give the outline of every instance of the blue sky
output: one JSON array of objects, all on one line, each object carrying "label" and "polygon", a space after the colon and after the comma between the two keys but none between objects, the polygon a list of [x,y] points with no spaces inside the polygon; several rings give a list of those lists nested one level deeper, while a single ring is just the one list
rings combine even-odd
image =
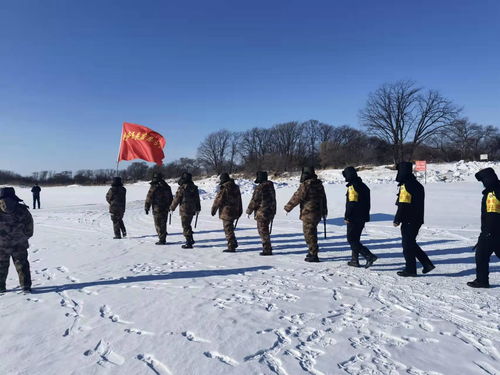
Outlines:
[{"label": "blue sky", "polygon": [[368,94],[383,83],[403,79],[413,79],[421,86],[435,89],[464,107],[464,115],[481,124],[500,125],[500,2],[495,0],[391,1],[384,0],[306,1],[225,1],[87,0],[83,1],[25,0],[5,0],[0,2],[0,168],[26,174],[41,170],[74,170],[88,168],[112,168],[115,163],[122,122],[127,121],[149,126],[167,137],[166,162],[185,156],[194,156],[198,145],[205,135],[221,128],[240,130],[294,120],[317,119],[334,125],[347,124],[358,127],[358,112],[365,104]]}]

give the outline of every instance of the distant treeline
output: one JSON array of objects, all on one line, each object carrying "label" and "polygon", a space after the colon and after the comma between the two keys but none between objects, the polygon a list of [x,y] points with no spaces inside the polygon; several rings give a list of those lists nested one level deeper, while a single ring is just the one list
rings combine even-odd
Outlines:
[{"label": "distant treeline", "polygon": [[[383,85],[369,96],[365,107],[359,113],[362,129],[357,129],[347,125],[335,126],[315,120],[300,122],[295,121],[278,124],[268,128],[255,128],[242,132],[222,130],[209,134],[199,145],[196,158],[183,158],[161,166],[149,166],[144,162],[135,162],[119,172],[119,176],[126,182],[150,180],[153,173],[160,172],[167,178],[177,178],[185,170],[197,177],[225,172],[249,175],[260,169],[276,173],[299,171],[305,164],[321,168],[340,168],[350,165],[378,165],[395,163],[405,160],[426,160],[430,162],[449,162],[461,160],[470,161],[479,160],[481,154],[488,154],[489,160],[500,160],[500,128],[490,125],[480,125],[460,116],[462,110],[435,90],[423,90],[410,81],[400,81]],[[66,185],[70,184],[97,185],[109,183],[116,173],[115,169],[101,169],[58,172],[48,171],[35,172],[28,178],[8,171],[0,171],[0,184],[30,185],[36,181],[45,185]]]}]

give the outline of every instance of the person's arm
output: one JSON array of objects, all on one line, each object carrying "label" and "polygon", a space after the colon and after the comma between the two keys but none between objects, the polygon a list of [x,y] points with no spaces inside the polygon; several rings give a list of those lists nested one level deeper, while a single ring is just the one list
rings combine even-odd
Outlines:
[{"label": "person's arm", "polygon": [[211,215],[214,216],[215,216],[220,207],[223,200],[224,192],[224,188],[221,187],[221,188],[216,197],[213,203],[211,211]]},{"label": "person's arm", "polygon": [[298,189],[291,198],[284,208],[286,212],[289,212],[302,202],[304,201],[306,195],[306,191],[305,184],[301,184]]},{"label": "person's arm", "polygon": [[107,193],[106,196],[106,200],[108,204],[111,204],[113,197],[113,192],[111,188],[110,188]]},{"label": "person's arm", "polygon": [[182,201],[183,197],[184,190],[182,186],[179,186],[179,187],[176,193],[175,197],[172,202],[169,208],[170,211],[175,211],[175,210],[180,203]]},{"label": "person's arm", "polygon": [[237,189],[237,202],[238,206],[237,209],[238,219],[243,213],[242,200],[240,188],[238,186]]},{"label": "person's arm", "polygon": [[27,238],[31,238],[33,236],[34,232],[34,225],[32,216],[28,209],[24,209],[23,212],[22,221],[24,228],[24,234],[25,234]]},{"label": "person's arm", "polygon": [[149,190],[145,201],[145,209],[147,215],[152,205],[153,198],[155,190],[156,189],[152,186]]},{"label": "person's arm", "polygon": [[196,211],[199,212],[201,211],[201,207],[200,196],[198,187],[196,187]]},{"label": "person's arm", "polygon": [[247,216],[248,215],[250,215],[255,211],[256,211],[259,205],[258,204],[258,200],[257,196],[259,191],[258,186],[254,191],[250,202],[246,211]]},{"label": "person's arm", "polygon": [[326,193],[323,185],[321,185],[322,197],[322,217],[325,218],[328,216],[328,210]]}]

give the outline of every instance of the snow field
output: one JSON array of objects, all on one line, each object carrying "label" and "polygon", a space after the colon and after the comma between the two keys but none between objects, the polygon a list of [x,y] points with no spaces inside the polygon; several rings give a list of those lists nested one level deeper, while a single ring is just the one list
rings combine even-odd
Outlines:
[{"label": "snow field", "polygon": [[[474,255],[472,248],[479,233],[481,185],[473,180],[474,167],[466,166],[458,182],[426,184],[426,220],[418,241],[436,265],[433,273],[413,279],[400,279],[395,272],[403,267],[399,229],[392,226],[396,188],[396,183],[376,183],[394,178],[394,172],[382,169],[360,173],[372,190],[372,218],[361,239],[380,259],[369,270],[349,268],[346,263],[350,256],[342,219],[345,196],[345,184],[330,183],[340,171],[322,171],[329,201],[328,238],[320,237],[320,264],[309,264],[303,261],[306,251],[297,209],[286,215],[282,209],[299,184],[295,178],[281,181],[277,191],[278,213],[273,226],[274,257],[259,257],[260,241],[253,220],[241,217],[237,232],[240,245],[236,254],[222,253],[225,243],[221,222],[209,215],[216,182],[212,178],[197,183],[205,192],[193,250],[180,249],[183,239],[178,213],[174,215],[166,246],[155,246],[156,237],[152,217],[144,215],[143,202],[149,185],[143,183],[127,186],[128,202],[125,220],[129,238],[113,241],[111,223],[104,198],[108,187],[67,187],[47,188],[42,191],[42,210],[34,210],[35,235],[31,242],[30,255],[34,285],[33,295],[20,295],[12,265],[7,283],[11,291],[0,297],[0,320],[2,324],[0,374],[325,374],[375,375],[498,374],[500,356],[499,261],[492,256],[490,281],[494,288],[487,290],[469,289],[464,282],[474,279]],[[239,181],[244,192],[244,206],[249,203],[252,185],[249,181]],[[17,189],[20,196],[29,202],[29,189]],[[442,170],[453,170],[455,166],[438,166]]]}]

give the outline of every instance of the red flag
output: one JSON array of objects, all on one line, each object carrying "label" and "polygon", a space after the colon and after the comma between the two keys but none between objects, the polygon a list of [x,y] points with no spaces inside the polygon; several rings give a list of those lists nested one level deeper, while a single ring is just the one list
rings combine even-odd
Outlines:
[{"label": "red flag", "polygon": [[144,126],[123,122],[123,128],[118,161],[127,160],[140,159],[161,165],[164,157],[163,149],[166,144],[165,138],[158,133]]}]

